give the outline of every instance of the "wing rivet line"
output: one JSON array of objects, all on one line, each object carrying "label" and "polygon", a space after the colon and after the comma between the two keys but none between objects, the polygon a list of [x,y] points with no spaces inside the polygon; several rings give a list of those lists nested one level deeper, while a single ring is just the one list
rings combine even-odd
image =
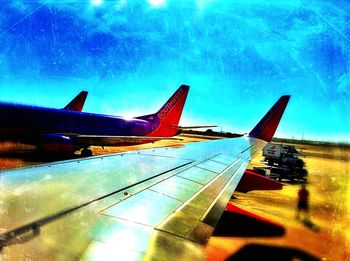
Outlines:
[{"label": "wing rivet line", "polygon": [[[7,245],[11,244],[11,243],[15,244],[22,243],[29,241],[40,234],[40,225],[34,224],[23,230],[21,235],[17,235],[14,231],[10,232],[8,239],[6,236],[0,237],[0,251]],[[11,242],[6,242],[6,241],[10,241]]]},{"label": "wing rivet line", "polygon": [[[25,242],[31,240],[34,236],[38,235],[38,233],[41,227],[53,221],[65,216],[94,203],[123,191],[123,189],[127,189],[131,188],[155,178],[163,175],[170,172],[184,167],[194,162],[188,162],[181,165],[175,167],[166,171],[144,179],[131,185],[125,187],[91,200],[80,205],[75,206],[67,209],[64,209],[51,215],[42,218],[25,225],[19,227],[10,231],[0,234],[0,253],[4,247],[12,244],[16,244]],[[24,234],[29,232],[33,233],[26,238]],[[123,194],[128,193],[126,190]],[[24,236],[21,238],[19,237]]]}]

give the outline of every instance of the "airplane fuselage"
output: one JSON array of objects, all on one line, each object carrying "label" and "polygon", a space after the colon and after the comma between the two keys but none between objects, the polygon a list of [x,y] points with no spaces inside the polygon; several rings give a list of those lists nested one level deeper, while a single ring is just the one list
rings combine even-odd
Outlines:
[{"label": "airplane fuselage", "polygon": [[125,146],[153,142],[176,135],[179,132],[177,128],[186,99],[189,88],[189,86],[181,85],[178,89],[162,107],[155,113],[128,119],[122,117],[90,113],[81,112],[87,93],[88,92],[82,92],[77,96],[63,109],[57,109],[6,103],[0,103],[0,140],[7,140],[37,145],[40,150],[51,152],[73,153],[78,150],[83,149],[81,153],[85,156],[93,155],[88,146]]},{"label": "airplane fuselage", "polygon": [[67,133],[72,134],[88,135],[133,136],[147,136],[156,128],[155,124],[149,121],[134,118],[129,120],[121,117],[65,110],[47,108],[4,103],[0,103],[0,140],[7,140],[20,141],[28,143],[37,144],[43,134],[63,134]]}]

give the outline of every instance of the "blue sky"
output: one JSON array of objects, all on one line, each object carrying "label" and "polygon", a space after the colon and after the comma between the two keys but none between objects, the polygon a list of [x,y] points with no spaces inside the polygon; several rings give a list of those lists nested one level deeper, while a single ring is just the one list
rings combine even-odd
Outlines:
[{"label": "blue sky", "polygon": [[201,124],[218,124],[224,131],[248,132],[281,94],[291,94],[292,98],[276,135],[280,137],[313,139],[350,142],[349,100],[350,96],[350,46],[349,31],[350,5],[344,1],[278,1],[173,0],[92,0],[33,1],[15,0],[2,3],[0,10],[0,100],[56,107],[62,107],[81,90],[89,90],[89,95],[85,107],[85,111],[127,116],[136,116],[156,111],[181,84],[189,84],[191,88],[181,123],[185,125]]}]

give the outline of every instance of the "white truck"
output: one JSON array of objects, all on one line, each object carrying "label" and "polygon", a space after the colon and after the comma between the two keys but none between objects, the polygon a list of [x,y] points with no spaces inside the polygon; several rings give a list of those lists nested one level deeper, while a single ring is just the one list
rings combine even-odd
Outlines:
[{"label": "white truck", "polygon": [[285,166],[285,167],[293,169],[298,168],[303,168],[304,164],[303,160],[299,159],[298,156],[300,154],[293,145],[278,144],[274,143],[268,143],[263,149],[263,155],[268,164],[272,166],[276,164],[279,166]]}]

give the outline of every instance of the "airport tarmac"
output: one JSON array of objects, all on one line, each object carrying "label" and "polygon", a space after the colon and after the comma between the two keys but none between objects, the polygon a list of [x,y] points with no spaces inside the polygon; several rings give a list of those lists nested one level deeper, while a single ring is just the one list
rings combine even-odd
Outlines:
[{"label": "airport tarmac", "polygon": [[[305,157],[302,157],[309,172],[307,188],[310,192],[310,222],[306,224],[295,218],[297,199],[297,194],[300,184],[283,182],[285,186],[282,191],[253,191],[246,193],[234,192],[235,197],[232,201],[235,205],[286,226],[286,234],[281,237],[266,237],[234,238],[212,237],[206,249],[208,260],[224,260],[245,245],[252,243],[274,246],[283,246],[296,248],[312,254],[324,260],[350,260],[350,183],[349,174],[350,147],[343,147],[308,145],[296,145]],[[54,159],[46,156],[44,160],[35,154],[31,146],[3,143],[0,146],[0,169],[6,169],[37,164],[53,160]],[[144,148],[171,146],[183,146],[183,143],[201,141],[210,137],[188,136],[181,136],[182,141],[161,141],[154,144],[148,144],[137,146],[104,149],[93,147],[94,154],[100,154]],[[261,166],[262,156],[258,155],[251,163],[249,167]]]},{"label": "airport tarmac", "polygon": [[[310,217],[311,223],[304,223],[296,219],[297,193],[301,185],[296,182],[283,182],[284,186],[281,191],[252,191],[245,194],[236,192],[234,194],[237,199],[232,200],[236,205],[263,217],[267,218],[285,226],[286,230],[285,237],[226,238],[212,237],[207,248],[208,260],[224,260],[245,245],[253,243],[274,246],[282,246],[295,248],[306,251],[318,257],[322,260],[350,260],[350,184],[349,173],[350,147],[345,147],[306,145],[296,145],[297,150],[301,151],[309,173],[307,187],[310,193]],[[261,165],[262,156],[258,155],[251,163],[248,168]]]}]

